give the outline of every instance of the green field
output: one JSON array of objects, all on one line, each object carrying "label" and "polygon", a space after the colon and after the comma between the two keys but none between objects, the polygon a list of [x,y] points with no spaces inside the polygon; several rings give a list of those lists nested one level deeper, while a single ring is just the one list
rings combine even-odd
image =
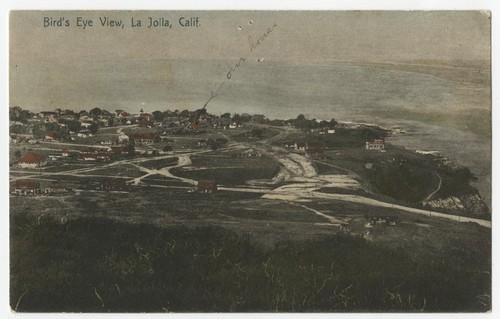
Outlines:
[{"label": "green field", "polygon": [[17,312],[171,312],[363,312],[367,311],[436,312],[452,312],[487,311],[491,309],[490,260],[481,250],[465,250],[460,246],[449,249],[457,240],[446,243],[442,250],[423,259],[401,248],[387,248],[359,237],[332,235],[309,241],[283,241],[269,250],[258,244],[251,234],[230,231],[220,227],[175,227],[161,228],[150,225],[134,225],[101,218],[81,218],[62,224],[58,221],[46,219],[39,224],[33,219],[14,215],[11,219],[11,268],[10,305]]},{"label": "green field", "polygon": [[192,158],[192,165],[188,168],[175,168],[170,171],[175,175],[196,180],[214,180],[218,183],[225,185],[244,185],[246,181],[257,179],[271,179],[279,170],[279,164],[267,157],[255,158],[239,158],[229,154],[220,153],[208,156],[196,156]]},{"label": "green field", "polygon": [[140,162],[139,165],[145,167],[149,169],[159,169],[171,166],[176,165],[178,161],[178,157],[174,157],[172,158],[168,158],[152,160],[144,161]]}]

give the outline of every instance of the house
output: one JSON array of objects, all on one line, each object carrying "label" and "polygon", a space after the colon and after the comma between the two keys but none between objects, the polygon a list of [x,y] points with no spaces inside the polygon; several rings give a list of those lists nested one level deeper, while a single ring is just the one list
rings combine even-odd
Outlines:
[{"label": "house", "polygon": [[379,225],[385,225],[394,226],[397,224],[398,216],[380,215],[375,215],[377,216],[372,216],[368,217],[369,223],[371,227]]},{"label": "house", "polygon": [[81,160],[88,161],[96,161],[97,159],[97,154],[84,154],[80,153],[79,155],[79,159]]},{"label": "house", "polygon": [[326,153],[322,151],[311,150],[307,150],[306,153],[306,155],[313,158],[314,159],[320,160],[322,159],[326,159],[327,157]]},{"label": "house", "polygon": [[105,141],[101,141],[100,144],[105,145],[112,145],[113,143],[113,141],[111,140],[103,140]]},{"label": "house", "polygon": [[297,142],[296,144],[295,142],[295,146],[294,149],[298,151],[305,151],[307,148],[307,143],[303,142]]},{"label": "house", "polygon": [[32,141],[31,136],[25,135],[17,135],[16,140],[14,140],[18,143],[27,143],[31,141]]},{"label": "house", "polygon": [[47,165],[46,157],[37,153],[31,152],[30,152],[18,159],[18,166],[24,168],[38,168]]},{"label": "house", "polygon": [[143,117],[142,116],[138,119],[137,123],[139,127],[152,127],[154,123],[149,118]]},{"label": "house", "polygon": [[121,112],[117,115],[121,118],[127,118],[131,116],[128,112],[123,111]]},{"label": "house", "polygon": [[135,149],[131,146],[125,145],[118,145],[116,146],[111,146],[108,150],[112,153],[117,155],[122,154],[133,154],[134,150]]},{"label": "house", "polygon": [[200,147],[204,147],[208,146],[208,140],[206,139],[201,139],[196,142],[196,146]]},{"label": "house", "polygon": [[66,148],[65,147],[62,151],[62,156],[65,157],[69,157],[70,154],[68,149]]},{"label": "house", "polygon": [[100,126],[104,127],[108,127],[110,123],[110,118],[106,117],[100,117],[97,121]]},{"label": "house", "polygon": [[262,154],[252,149],[248,149],[248,150],[243,151],[238,155],[241,157],[262,157]]},{"label": "house", "polygon": [[35,195],[40,193],[41,192],[40,183],[35,181],[27,180],[17,180],[13,182],[12,181],[11,186],[13,190],[12,193],[19,195]]},{"label": "house", "polygon": [[195,131],[201,129],[201,125],[197,123],[191,123],[188,125],[188,129]]},{"label": "house", "polygon": [[96,160],[103,161],[108,161],[112,160],[113,156],[113,154],[108,152],[98,152],[98,149],[88,147],[83,149],[79,152],[79,159],[86,161],[98,161]]},{"label": "house", "polygon": [[126,183],[125,179],[115,178],[110,178],[103,180],[101,183],[100,188],[106,190],[122,190],[126,189]]},{"label": "house", "polygon": [[323,144],[319,142],[309,141],[311,142],[301,142],[289,143],[289,142],[284,144],[284,147],[288,149],[292,149],[296,151],[305,151],[303,152],[312,151],[318,151],[324,148],[324,144]]},{"label": "house", "polygon": [[87,127],[93,125],[93,118],[87,115],[82,115],[79,117],[79,121],[81,122],[82,127]]},{"label": "house", "polygon": [[118,143],[128,143],[129,141],[129,136],[128,136],[124,134],[120,134],[118,137]]},{"label": "house", "polygon": [[49,154],[48,157],[51,161],[57,161],[61,156],[62,155],[56,154]]},{"label": "house", "polygon": [[77,134],[78,137],[87,138],[87,137],[91,137],[94,135],[88,130],[80,130]]},{"label": "house", "polygon": [[379,139],[375,139],[375,140],[366,142],[366,150],[384,150],[385,148],[385,144],[383,140]]},{"label": "house", "polygon": [[217,191],[217,185],[215,181],[212,181],[202,180],[198,182],[197,186],[197,190],[198,192],[207,193],[212,193],[216,191]]},{"label": "house", "polygon": [[129,135],[129,137],[133,139],[135,143],[148,144],[150,144],[155,143],[160,141],[159,135],[155,132],[146,132],[142,133],[137,133]]},{"label": "house", "polygon": [[38,113],[38,118],[42,118],[49,119],[47,118],[51,117],[57,116],[57,113],[52,111],[43,111]]},{"label": "house", "polygon": [[58,133],[54,131],[49,131],[45,133],[45,139],[48,140],[55,140],[59,139],[59,133]]},{"label": "house", "polygon": [[336,130],[335,132],[335,129],[328,129],[327,132],[329,134],[335,134]]},{"label": "house", "polygon": [[79,159],[86,161],[95,161],[97,158],[97,149],[91,148],[92,147],[87,147],[80,150],[79,155]]},{"label": "house", "polygon": [[97,153],[96,156],[97,160],[105,161],[109,161],[113,159],[113,154],[111,153]]},{"label": "house", "polygon": [[43,190],[43,193],[46,194],[55,194],[64,193],[68,192],[68,188],[65,187],[58,183],[52,183],[47,185],[46,185]]}]

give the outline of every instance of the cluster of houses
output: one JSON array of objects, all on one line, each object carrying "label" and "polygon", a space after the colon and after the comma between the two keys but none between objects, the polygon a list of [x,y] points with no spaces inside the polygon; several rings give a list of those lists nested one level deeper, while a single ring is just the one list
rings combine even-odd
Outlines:
[{"label": "cluster of houses", "polygon": [[372,216],[366,216],[367,220],[368,218],[368,223],[364,226],[366,227],[387,226],[396,226],[398,221],[398,216],[388,215],[370,215]]},{"label": "cluster of houses", "polygon": [[[34,195],[57,195],[69,193],[73,190],[59,183],[47,183],[42,185],[40,182],[33,180],[16,180],[11,182],[11,193],[15,195],[25,196]],[[115,178],[106,178],[100,182],[99,189],[104,190],[126,190],[126,183],[125,179]]]},{"label": "cluster of houses", "polygon": [[314,134],[322,135],[335,134],[336,132],[337,131],[333,128],[321,128],[319,129],[311,129],[310,132]]},{"label": "cluster of houses", "polygon": [[[312,157],[316,159],[323,159],[327,157],[323,150],[325,146],[322,143],[313,141],[307,141],[305,142],[288,142],[284,144],[284,148],[290,150],[304,153],[308,156]],[[366,150],[370,150],[385,151],[385,144],[384,140],[380,139],[374,139],[374,140],[366,142],[365,146]]]},{"label": "cluster of houses", "polygon": [[113,159],[113,154],[112,152],[104,151],[105,150],[89,147],[80,150],[78,154],[78,158],[81,160],[86,161],[109,161]]},{"label": "cluster of houses", "polygon": [[[10,183],[11,190],[11,194],[20,196],[53,195],[59,195],[68,193],[72,191],[72,189],[68,188],[61,184],[53,182],[42,185],[39,181],[31,180],[15,180]],[[100,181],[98,186],[100,190],[109,191],[123,191],[127,190],[127,183],[125,179],[121,178],[105,178]],[[216,182],[211,180],[201,180],[197,183],[196,190],[198,193],[212,194],[217,191],[218,187]]]},{"label": "cluster of houses", "polygon": [[160,135],[156,132],[140,132],[138,133],[133,133],[128,135],[129,139],[133,140],[135,144],[150,144],[157,143],[161,141]]},{"label": "cluster of houses", "polygon": [[308,142],[288,142],[284,144],[284,149],[292,150],[297,152],[304,153],[305,155],[314,159],[325,159],[328,157],[324,151],[325,145],[319,142],[310,141]]},{"label": "cluster of houses", "polygon": [[64,186],[57,183],[48,183],[42,186],[39,181],[29,180],[16,180],[10,183],[11,189],[12,194],[24,196],[29,195],[39,195],[46,194],[46,195],[67,193],[72,190]]},{"label": "cluster of houses", "polygon": [[131,155],[135,153],[134,147],[130,145],[113,145],[106,148],[85,147],[77,151],[70,152],[66,147],[59,154],[51,154],[47,156],[31,151],[23,155],[15,162],[15,166],[22,168],[27,168],[32,169],[41,168],[48,165],[52,161],[57,161],[63,159],[75,158],[82,161],[110,161],[121,155]]}]

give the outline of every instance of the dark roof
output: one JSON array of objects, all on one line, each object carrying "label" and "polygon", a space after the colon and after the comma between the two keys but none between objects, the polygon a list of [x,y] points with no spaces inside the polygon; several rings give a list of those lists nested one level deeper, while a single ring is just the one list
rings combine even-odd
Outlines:
[{"label": "dark roof", "polygon": [[55,139],[59,137],[59,134],[57,132],[53,131],[49,131],[45,133],[45,136],[51,137],[51,138]]},{"label": "dark roof", "polygon": [[18,160],[18,163],[39,163],[45,159],[45,157],[44,156],[37,153],[31,152],[29,152]]},{"label": "dark roof", "polygon": [[27,180],[17,180],[13,182],[12,181],[11,186],[15,188],[34,189],[40,188],[40,183],[35,181]]},{"label": "dark roof", "polygon": [[201,180],[197,182],[199,183],[198,184],[197,187],[203,189],[216,189],[217,187],[217,183],[215,181]]}]

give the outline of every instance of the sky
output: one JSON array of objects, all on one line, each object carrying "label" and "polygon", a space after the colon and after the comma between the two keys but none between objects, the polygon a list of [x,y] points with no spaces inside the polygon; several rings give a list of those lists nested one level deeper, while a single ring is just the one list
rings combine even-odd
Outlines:
[{"label": "sky", "polygon": [[[18,105],[36,110],[62,108],[82,109],[101,104],[105,107],[118,107],[121,98],[126,97],[130,104],[136,106],[146,99],[157,107],[165,98],[164,86],[181,88],[189,95],[190,82],[201,76],[214,81],[209,89],[206,85],[192,86],[193,91],[204,91],[190,101],[194,104],[200,104],[215,86],[225,80],[224,72],[242,57],[248,62],[260,61],[301,65],[343,62],[394,62],[417,63],[426,59],[436,63],[449,63],[459,61],[490,60],[490,13],[478,11],[11,11],[10,16],[9,42],[10,88],[10,106]],[[180,76],[172,61],[177,60],[213,61],[214,69],[221,60],[225,71],[199,74],[196,69],[189,74]],[[148,28],[150,18],[168,20],[171,27]],[[99,20],[106,18],[122,21],[124,27],[102,27]],[[61,18],[69,23],[69,27],[45,26],[44,20],[54,21]],[[198,19],[199,27],[180,27],[179,18],[191,21]],[[83,22],[77,23],[78,16],[84,21],[92,20],[94,26],[83,28]],[[142,20],[142,27],[132,27],[132,18],[137,26],[137,20]],[[179,98],[170,96],[174,103],[182,103]],[[128,95],[138,96],[136,101]]]},{"label": "sky", "polygon": [[[345,60],[358,61],[434,59],[440,60],[457,59],[489,59],[490,13],[475,11],[348,11],[344,12],[320,11],[207,11],[203,12],[191,11],[79,11],[51,11],[15,11],[10,14],[10,63],[69,60],[85,60],[181,58],[199,59],[232,58],[240,56],[242,47],[248,46],[248,35],[256,38],[275,22],[277,26],[273,41],[276,45],[264,47],[261,52],[274,60],[306,62]],[[130,24],[132,18],[146,22],[148,17],[164,17],[174,24],[171,29],[132,28]],[[100,16],[124,20],[124,29],[103,28],[98,26]],[[70,19],[71,27],[43,27],[43,17],[62,18]],[[180,28],[177,23],[180,17],[199,17],[201,26],[197,28]],[[76,26],[77,16],[94,20],[94,27],[83,29]]]}]

